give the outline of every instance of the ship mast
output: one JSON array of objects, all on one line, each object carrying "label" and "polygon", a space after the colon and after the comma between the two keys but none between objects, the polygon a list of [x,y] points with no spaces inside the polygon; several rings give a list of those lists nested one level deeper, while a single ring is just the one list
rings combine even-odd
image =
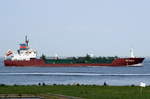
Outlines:
[{"label": "ship mast", "polygon": [[136,57],[134,55],[133,48],[131,48],[130,53],[131,56],[130,57],[132,58]]},{"label": "ship mast", "polygon": [[25,41],[28,47],[29,41],[29,39],[28,41],[27,36],[25,36]]}]

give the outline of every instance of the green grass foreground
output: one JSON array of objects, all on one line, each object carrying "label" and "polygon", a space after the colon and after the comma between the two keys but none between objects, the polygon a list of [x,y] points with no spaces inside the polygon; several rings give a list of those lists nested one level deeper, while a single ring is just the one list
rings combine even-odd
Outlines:
[{"label": "green grass foreground", "polygon": [[30,86],[9,86],[3,85],[5,86],[0,86],[0,94],[35,94],[33,95],[42,94],[49,94],[47,93],[55,94],[59,94],[63,95],[70,96],[78,97],[88,99],[150,99],[150,88],[149,86],[141,89],[141,87],[135,86],[104,86],[86,85],[52,85],[38,86],[34,85]]}]

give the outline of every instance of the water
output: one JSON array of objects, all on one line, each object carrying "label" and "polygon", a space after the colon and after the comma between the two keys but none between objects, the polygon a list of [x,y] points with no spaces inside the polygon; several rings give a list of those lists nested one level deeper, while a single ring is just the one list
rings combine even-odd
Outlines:
[{"label": "water", "polygon": [[31,85],[41,83],[50,84],[48,85],[55,84],[78,84],[76,83],[83,84],[90,84],[103,85],[104,82],[108,83],[110,85],[133,85],[131,84],[138,85],[141,81],[147,83],[145,84],[150,85],[150,67],[149,60],[145,61],[143,67],[5,67],[2,62],[2,58],[0,61],[0,84],[15,85],[13,84],[22,85]]}]

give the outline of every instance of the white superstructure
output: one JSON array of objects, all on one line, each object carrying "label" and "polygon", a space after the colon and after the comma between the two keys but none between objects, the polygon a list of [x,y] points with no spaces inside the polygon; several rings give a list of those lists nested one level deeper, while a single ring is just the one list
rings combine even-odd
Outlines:
[{"label": "white superstructure", "polygon": [[37,53],[36,50],[30,49],[28,45],[29,41],[28,39],[27,41],[27,37],[26,35],[25,42],[26,43],[20,44],[20,46],[19,50],[16,51],[16,52],[9,50],[6,52],[5,59],[18,60],[30,60],[32,58],[36,58],[37,57]]}]

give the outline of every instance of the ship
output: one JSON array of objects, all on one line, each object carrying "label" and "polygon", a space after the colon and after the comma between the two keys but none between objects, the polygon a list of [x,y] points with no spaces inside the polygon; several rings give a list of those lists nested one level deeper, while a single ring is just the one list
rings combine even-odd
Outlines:
[{"label": "ship", "polygon": [[21,44],[20,45],[19,49],[15,52],[11,50],[8,50],[5,54],[4,61],[4,65],[7,66],[25,67],[30,66],[39,67],[72,67],[89,66],[110,66],[114,67],[123,66],[142,66],[142,65],[144,58],[145,57],[135,57],[133,53],[133,50],[129,51],[131,52],[131,56],[129,57],[121,58],[116,56],[112,57],[101,57],[103,56],[96,57],[92,55],[86,54],[88,55],[77,57],[60,57],[56,56],[52,57],[47,57],[44,55],[43,55],[40,57],[37,56],[37,51],[29,47],[29,41],[26,35],[25,40],[25,42]]}]

